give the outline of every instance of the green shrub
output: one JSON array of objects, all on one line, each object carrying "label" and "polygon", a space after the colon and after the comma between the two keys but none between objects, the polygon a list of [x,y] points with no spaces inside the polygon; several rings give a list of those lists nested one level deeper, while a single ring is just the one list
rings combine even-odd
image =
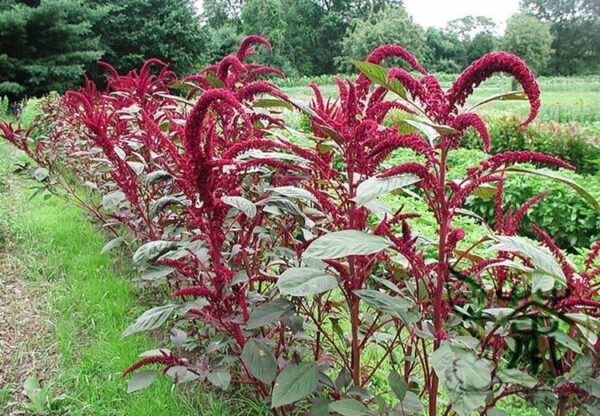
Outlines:
[{"label": "green shrub", "polygon": [[[592,161],[600,158],[600,146],[594,141],[598,140],[587,133],[586,129],[571,124],[565,125],[546,123],[538,123],[528,126],[520,126],[521,120],[514,116],[487,119],[489,132],[492,139],[492,153],[497,154],[506,151],[529,150],[544,153],[557,157],[574,165],[578,173],[585,174],[595,174],[598,170],[598,165]],[[469,129],[463,139],[463,146],[472,149],[481,149],[481,141],[477,133]]]}]

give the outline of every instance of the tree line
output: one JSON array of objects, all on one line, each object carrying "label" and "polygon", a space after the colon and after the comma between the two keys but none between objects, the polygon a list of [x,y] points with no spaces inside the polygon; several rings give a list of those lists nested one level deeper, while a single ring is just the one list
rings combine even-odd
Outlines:
[{"label": "tree line", "polygon": [[509,19],[504,33],[499,34],[495,22],[488,16],[467,16],[451,21],[443,28],[422,28],[408,14],[401,0],[204,0],[199,14],[198,1],[188,0],[0,0],[0,95],[7,95],[13,99],[71,88],[79,82],[84,71],[94,80],[102,79],[102,71],[94,62],[101,60],[108,62],[121,72],[140,66],[144,60],[154,57],[167,61],[180,73],[191,72],[232,51],[244,35],[254,33],[267,37],[274,46],[272,51],[262,50],[258,59],[281,68],[289,75],[317,75],[351,71],[351,59],[363,58],[375,47],[386,42],[406,45],[430,70],[442,72],[459,72],[470,62],[489,51],[501,49],[520,54],[540,75],[572,75],[598,72],[600,60],[600,2],[596,0],[522,0],[520,11]]}]

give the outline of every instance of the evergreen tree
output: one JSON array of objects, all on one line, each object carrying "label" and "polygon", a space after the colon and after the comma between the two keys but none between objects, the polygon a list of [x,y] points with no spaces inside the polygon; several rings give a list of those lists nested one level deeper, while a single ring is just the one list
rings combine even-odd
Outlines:
[{"label": "evergreen tree", "polygon": [[[208,36],[200,29],[200,18],[197,14],[192,0],[121,0],[117,2],[106,0],[93,0],[92,2],[108,8],[108,15],[94,26],[94,31],[100,35],[100,39],[106,51],[102,59],[115,67],[118,71],[123,72],[140,67],[148,58],[157,58],[169,63],[171,68],[181,74],[192,71],[203,49]],[[94,73],[95,66],[91,66],[92,73]]]},{"label": "evergreen tree", "polygon": [[25,96],[39,96],[54,90],[61,92],[78,84],[85,65],[101,57],[102,51],[98,37],[92,31],[93,24],[101,19],[105,13],[104,9],[91,7],[87,2],[72,0],[53,0],[31,1],[2,0],[0,4],[0,81],[0,95],[6,95],[13,99],[19,99]]}]

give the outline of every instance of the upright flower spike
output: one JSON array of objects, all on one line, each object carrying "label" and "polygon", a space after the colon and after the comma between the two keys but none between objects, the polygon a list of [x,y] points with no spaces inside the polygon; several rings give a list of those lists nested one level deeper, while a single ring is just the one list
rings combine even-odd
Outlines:
[{"label": "upright flower spike", "polygon": [[505,52],[494,52],[485,55],[473,63],[462,72],[449,89],[447,93],[448,105],[456,111],[457,108],[463,105],[476,87],[496,73],[501,72],[507,73],[513,76],[522,86],[530,102],[530,113],[526,120],[521,123],[524,125],[529,123],[537,116],[540,106],[540,90],[533,74],[524,61],[515,55]]}]

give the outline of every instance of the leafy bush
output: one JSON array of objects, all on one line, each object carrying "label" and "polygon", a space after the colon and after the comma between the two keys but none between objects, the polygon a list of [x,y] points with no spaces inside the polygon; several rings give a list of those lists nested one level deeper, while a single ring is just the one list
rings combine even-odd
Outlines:
[{"label": "leafy bush", "polygon": [[[390,415],[423,413],[424,399],[430,416],[442,411],[464,414],[491,412],[503,398],[518,395],[546,413],[550,408],[563,415],[570,408],[593,410],[598,404],[598,286],[600,243],[595,243],[581,268],[572,265],[544,230],[535,229],[543,244],[535,244],[516,235],[525,212],[537,197],[517,209],[504,205],[508,177],[527,174],[549,176],[545,171],[528,170],[517,165],[528,163],[573,168],[555,157],[529,151],[500,153],[458,170],[449,169],[466,128],[474,126],[487,150],[491,142],[484,121],[474,113],[458,113],[473,89],[496,72],[509,72],[521,83],[532,107],[527,123],[538,113],[540,91],[530,71],[518,57],[504,53],[488,54],[467,68],[446,93],[405,48],[389,45],[378,48],[358,66],[362,73],[356,80],[338,80],[339,100],[325,100],[317,86],[310,106],[293,102],[272,84],[257,78],[278,71],[246,61],[256,43],[271,47],[263,38],[252,36],[243,40],[238,51],[200,73],[180,80],[161,61],[150,60],[139,70],[120,76],[111,66],[107,89],[99,92],[92,82],[67,94],[53,110],[58,122],[50,125],[50,133],[33,142],[22,129],[1,123],[2,135],[36,162],[32,172],[48,191],[72,199],[118,235],[122,227],[144,243],[132,257],[146,283],[168,285],[170,300],[143,313],[123,334],[130,335],[169,324],[173,349],[148,350],[123,375],[135,373],[128,384],[131,392],[148,386],[159,372],[139,369],[157,365],[177,383],[207,382],[225,390],[234,384],[248,384],[276,415],[307,414]],[[495,194],[496,230],[463,206],[471,194]],[[278,108],[296,109],[309,116],[311,131],[307,135],[285,127]],[[426,210],[435,233],[428,238],[415,232],[410,224],[421,214],[406,209]],[[390,57],[401,59],[421,76],[417,79],[401,68],[386,70],[378,64]],[[386,114],[396,107],[411,115],[394,126],[381,126]],[[487,232],[467,237],[463,224],[473,225],[473,217]],[[415,158],[398,164],[394,159],[397,149],[410,149]],[[385,201],[399,195],[414,203],[392,209]],[[597,208],[598,204],[584,188],[561,178]],[[121,235],[108,243],[105,250],[118,245]],[[185,98],[171,93],[171,89],[187,91]],[[91,189],[80,193],[72,181]]]},{"label": "leafy bush", "polygon": [[[587,135],[586,130],[574,125],[563,125],[540,123],[521,127],[519,120],[515,117],[502,117],[497,119],[492,118],[487,122],[490,135],[494,138],[491,150],[493,154],[514,150],[527,150],[545,153],[563,159],[576,167],[578,173],[587,174],[593,174],[598,171],[599,165],[593,161],[600,159],[600,145],[596,143],[594,138]],[[476,131],[467,131],[463,139],[463,145],[470,149],[480,148],[480,140]]]}]

